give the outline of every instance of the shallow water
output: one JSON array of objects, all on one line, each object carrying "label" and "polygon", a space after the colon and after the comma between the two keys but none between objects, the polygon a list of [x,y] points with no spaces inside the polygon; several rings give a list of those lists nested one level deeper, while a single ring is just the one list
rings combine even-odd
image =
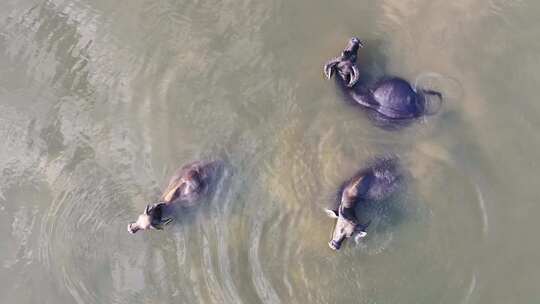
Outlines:
[{"label": "shallow water", "polygon": [[[477,0],[441,1],[416,0],[344,1],[338,5],[325,1],[48,1],[4,0],[0,5],[0,155],[0,303],[526,303],[540,301],[540,243],[536,241],[539,189],[535,172],[540,144],[540,106],[536,101],[540,47],[540,5],[534,1]],[[363,72],[372,77],[388,73],[414,80],[426,76],[448,96],[440,112],[399,131],[389,131],[374,127],[362,111],[343,102],[334,82],[323,79],[322,64],[339,53],[353,34],[367,41],[360,57]],[[336,254],[327,247],[333,225],[321,209],[330,206],[337,187],[372,157],[383,154],[397,154],[408,173],[405,190],[364,216],[372,219],[368,237],[359,245],[349,242]],[[187,211],[163,232],[128,234],[125,227],[154,199],[178,166],[197,159],[224,159],[228,166],[213,195],[197,208]]]}]

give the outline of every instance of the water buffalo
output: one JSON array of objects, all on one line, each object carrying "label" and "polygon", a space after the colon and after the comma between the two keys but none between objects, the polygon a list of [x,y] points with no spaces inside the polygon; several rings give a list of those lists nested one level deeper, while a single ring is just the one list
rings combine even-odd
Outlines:
[{"label": "water buffalo", "polygon": [[210,184],[216,175],[220,165],[220,161],[204,162],[197,161],[186,165],[178,169],[171,178],[167,187],[161,196],[158,202],[146,206],[144,212],[138,218],[136,222],[128,224],[127,231],[133,234],[140,230],[155,229],[162,230],[163,226],[171,222],[176,207],[189,207],[197,204],[202,196],[207,193]]},{"label": "water buffalo", "polygon": [[381,201],[387,198],[394,193],[401,183],[402,177],[395,158],[382,158],[374,161],[373,164],[360,170],[342,186],[341,190],[338,196],[339,201],[337,209],[324,209],[328,216],[337,219],[332,235],[332,239],[329,243],[330,248],[334,250],[339,250],[343,242],[347,238],[354,237],[356,242],[367,235],[366,230],[369,223],[361,225],[356,216],[356,207],[362,207],[362,202],[371,201]]},{"label": "water buffalo", "polygon": [[434,114],[428,112],[428,101],[426,96],[430,95],[435,96],[442,102],[442,93],[431,90],[418,89],[416,92],[407,81],[401,78],[395,76],[382,78],[370,85],[359,82],[360,78],[360,74],[357,64],[357,56],[358,50],[364,46],[363,42],[354,36],[349,41],[347,46],[343,51],[341,55],[330,60],[324,65],[324,74],[329,79],[337,72],[339,82],[343,85],[346,95],[359,104],[376,112],[387,119],[394,120],[414,119],[426,114]]}]

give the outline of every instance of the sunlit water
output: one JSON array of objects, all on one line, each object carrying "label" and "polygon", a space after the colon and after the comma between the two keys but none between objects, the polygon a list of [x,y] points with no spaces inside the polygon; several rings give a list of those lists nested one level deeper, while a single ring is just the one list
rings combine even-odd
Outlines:
[{"label": "sunlit water", "polygon": [[[537,157],[540,151],[540,104],[537,100],[540,41],[540,5],[535,1],[475,0],[441,1],[421,0],[333,1],[24,1],[4,0],[0,5],[0,139],[0,303],[537,303],[540,299],[540,248],[536,218],[540,213]],[[362,111],[343,102],[334,82],[323,79],[322,64],[339,53],[353,34],[367,41],[361,52],[362,72],[375,77],[388,73],[415,80],[426,76],[448,96],[439,113],[398,131],[376,128]],[[372,219],[368,237],[357,245],[349,241],[337,254],[326,246],[334,224],[321,210],[329,206],[339,185],[376,155],[397,155],[408,174],[402,192],[362,216]],[[125,225],[136,218],[146,204],[156,199],[176,167],[197,159],[222,159],[228,165],[213,194],[198,207],[184,213],[163,232],[128,234]]]}]

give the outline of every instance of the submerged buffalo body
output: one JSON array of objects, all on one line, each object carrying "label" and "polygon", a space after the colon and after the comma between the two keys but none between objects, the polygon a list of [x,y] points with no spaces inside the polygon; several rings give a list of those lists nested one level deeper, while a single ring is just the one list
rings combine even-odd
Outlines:
[{"label": "submerged buffalo body", "polygon": [[398,168],[397,159],[377,159],[371,166],[361,169],[350,179],[345,183],[339,197],[339,204],[337,209],[325,209],[327,215],[337,220],[332,234],[332,238],[329,244],[330,248],[334,250],[339,250],[344,240],[353,237],[357,242],[368,234],[365,231],[369,223],[361,225],[356,216],[356,206],[361,207],[362,202],[369,201],[380,201],[387,198],[398,189],[402,179]]},{"label": "submerged buffalo body", "polygon": [[138,217],[137,221],[129,224],[127,229],[131,233],[135,233],[140,230],[153,229],[163,229],[163,226],[171,222],[175,207],[188,207],[196,205],[207,192],[209,187],[221,166],[220,161],[204,162],[197,161],[179,168],[171,178],[168,185],[157,203],[147,205],[143,213]]},{"label": "submerged buffalo body", "polygon": [[388,119],[394,120],[398,119],[413,119],[421,116],[427,114],[427,95],[432,95],[438,97],[442,102],[442,94],[436,91],[420,89],[416,92],[407,81],[398,77],[387,77],[380,80],[371,85],[363,84],[359,82],[360,76],[357,64],[357,53],[359,48],[363,47],[363,43],[357,38],[351,38],[347,46],[344,50],[341,55],[328,61],[324,67],[324,73],[329,80],[335,72],[337,72],[340,82],[344,84],[344,88],[347,95],[360,105],[375,111],[379,114]]}]

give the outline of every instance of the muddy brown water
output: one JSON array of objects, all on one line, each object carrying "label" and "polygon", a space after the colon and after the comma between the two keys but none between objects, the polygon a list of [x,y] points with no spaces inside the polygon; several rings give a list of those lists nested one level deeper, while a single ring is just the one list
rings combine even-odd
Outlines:
[{"label": "muddy brown water", "polygon": [[[540,244],[536,235],[540,210],[537,172],[540,147],[540,104],[537,100],[540,60],[540,5],[537,1],[471,0],[445,1],[414,0],[348,1],[168,1],[59,1],[4,0],[0,4],[0,139],[0,303],[526,303],[540,302]],[[362,73],[375,77],[388,73],[442,88],[448,98],[439,113],[394,133],[374,126],[361,111],[343,102],[333,82],[323,79],[322,64],[339,53],[353,34],[365,40],[367,47],[361,51]],[[327,248],[333,223],[321,210],[329,206],[337,187],[367,161],[380,154],[396,154],[409,173],[404,191],[363,215],[373,219],[367,238],[358,245],[348,242],[338,254]],[[126,227],[157,195],[177,167],[194,159],[223,158],[229,164],[213,195],[200,206],[181,215],[166,231],[128,235]]]}]

